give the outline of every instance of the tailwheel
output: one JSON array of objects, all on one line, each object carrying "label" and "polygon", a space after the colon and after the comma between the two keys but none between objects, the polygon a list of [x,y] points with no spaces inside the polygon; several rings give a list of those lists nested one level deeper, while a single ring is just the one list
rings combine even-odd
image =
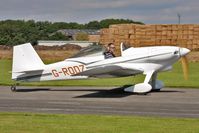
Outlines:
[{"label": "tailwheel", "polygon": [[17,91],[16,86],[17,85],[12,85],[11,88],[10,88],[12,92],[16,92]]}]

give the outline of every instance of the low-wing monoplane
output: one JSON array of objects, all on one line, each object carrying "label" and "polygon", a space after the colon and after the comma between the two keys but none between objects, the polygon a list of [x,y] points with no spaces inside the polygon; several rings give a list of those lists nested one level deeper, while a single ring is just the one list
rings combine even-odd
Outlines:
[{"label": "low-wing monoplane", "polygon": [[[12,80],[29,82],[36,81],[58,80],[81,79],[95,78],[114,77],[119,77],[130,76],[140,74],[144,74],[145,76],[143,83],[139,83],[129,87],[125,88],[124,91],[128,92],[141,93],[145,93],[149,92],[153,90],[159,90],[164,87],[163,82],[157,79],[158,72],[166,71],[172,69],[172,65],[181,58],[182,58],[184,69],[186,79],[187,77],[187,61],[185,57],[190,51],[189,49],[175,46],[163,46],[141,47],[135,48],[131,47],[126,49],[125,50],[123,44],[121,44],[121,56],[109,59],[105,59],[104,55],[100,48],[100,45],[96,45],[92,47],[81,50],[77,55],[60,62],[45,65],[36,52],[30,43],[26,43],[18,46],[14,46],[13,53],[12,76]],[[16,91],[16,87],[15,85],[11,87],[11,91]]]}]

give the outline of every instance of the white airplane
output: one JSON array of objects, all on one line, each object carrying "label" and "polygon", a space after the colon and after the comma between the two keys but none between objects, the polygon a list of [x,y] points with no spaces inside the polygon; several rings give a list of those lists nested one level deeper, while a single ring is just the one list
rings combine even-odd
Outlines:
[{"label": "white airplane", "polygon": [[[61,80],[78,79],[98,78],[111,77],[121,77],[142,74],[146,75],[143,83],[139,83],[129,87],[128,87],[123,90],[127,92],[140,93],[147,93],[153,90],[159,90],[164,87],[163,82],[157,79],[157,73],[163,71],[172,70],[172,65],[182,57],[185,78],[187,78],[188,66],[185,56],[191,51],[186,48],[182,48],[174,46],[163,46],[143,47],[135,48],[131,47],[126,49],[125,50],[123,44],[121,44],[121,56],[109,59],[105,59],[102,51],[101,50],[100,45],[95,45],[94,47],[90,47],[80,51],[80,53],[73,57],[60,62],[45,65],[40,58],[30,43],[26,43],[18,46],[14,46],[13,54],[12,75],[12,79],[18,81],[32,82],[37,81]],[[11,91],[16,91],[16,84],[11,87]]]}]

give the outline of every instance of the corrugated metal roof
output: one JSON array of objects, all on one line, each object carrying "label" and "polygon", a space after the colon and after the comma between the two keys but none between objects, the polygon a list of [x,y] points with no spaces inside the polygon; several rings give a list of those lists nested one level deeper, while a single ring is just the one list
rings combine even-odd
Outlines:
[{"label": "corrugated metal roof", "polygon": [[58,30],[58,32],[61,32],[67,35],[72,36],[78,33],[83,33],[81,32],[86,33],[90,35],[99,35],[100,34],[100,30],[88,29],[61,29],[63,30]]}]

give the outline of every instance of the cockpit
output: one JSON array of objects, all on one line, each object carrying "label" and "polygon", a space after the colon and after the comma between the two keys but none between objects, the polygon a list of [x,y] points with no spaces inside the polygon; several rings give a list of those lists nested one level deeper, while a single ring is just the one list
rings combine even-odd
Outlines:
[{"label": "cockpit", "polygon": [[[92,57],[99,56],[103,55],[104,57],[104,52],[106,51],[106,47],[102,45],[94,44],[88,46],[84,48],[83,48],[77,53],[71,57],[70,58],[86,57]],[[121,51],[124,51],[128,49],[129,48],[131,48],[127,45],[124,45],[122,42],[121,47]]]}]

